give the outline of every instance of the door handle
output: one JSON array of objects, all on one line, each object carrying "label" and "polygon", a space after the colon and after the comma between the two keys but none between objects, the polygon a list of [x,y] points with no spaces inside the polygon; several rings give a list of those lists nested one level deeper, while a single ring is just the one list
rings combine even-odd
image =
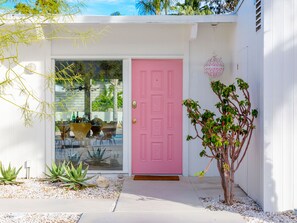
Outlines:
[{"label": "door handle", "polygon": [[133,118],[132,121],[133,124],[136,124],[137,122],[136,118]]},{"label": "door handle", "polygon": [[135,109],[137,108],[137,104],[136,100],[133,100],[132,103],[132,108]]}]

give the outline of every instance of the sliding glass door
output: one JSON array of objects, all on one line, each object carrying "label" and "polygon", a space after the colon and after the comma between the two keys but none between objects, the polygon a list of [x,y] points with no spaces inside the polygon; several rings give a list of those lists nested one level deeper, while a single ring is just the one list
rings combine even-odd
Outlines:
[{"label": "sliding glass door", "polygon": [[122,61],[115,60],[97,61],[55,60],[56,71],[55,92],[55,160],[57,163],[65,161],[77,165],[81,162],[91,170],[123,170],[123,84]]}]

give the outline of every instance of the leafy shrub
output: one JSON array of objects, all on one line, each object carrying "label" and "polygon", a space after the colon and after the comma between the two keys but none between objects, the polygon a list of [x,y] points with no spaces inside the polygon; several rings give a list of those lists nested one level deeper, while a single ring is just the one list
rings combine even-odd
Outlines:
[{"label": "leafy shrub", "polygon": [[88,170],[88,166],[84,171],[82,167],[82,162],[80,162],[79,166],[76,168],[74,167],[72,163],[69,165],[64,165],[65,175],[59,177],[62,182],[64,183],[63,186],[67,187],[70,189],[76,190],[85,188],[86,187],[93,186],[85,182],[93,177],[86,177],[87,172]]},{"label": "leafy shrub", "polygon": [[11,167],[11,165],[10,163],[7,169],[3,166],[1,162],[0,163],[0,172],[2,176],[1,178],[0,176],[0,184],[8,185],[9,184],[19,184],[21,183],[16,181],[17,176],[19,173],[22,167],[20,167],[17,171],[15,167]]},{"label": "leafy shrub", "polygon": [[194,128],[195,132],[193,136],[188,136],[186,140],[201,139],[203,148],[199,156],[209,158],[210,162],[204,171],[200,172],[199,175],[203,176],[208,169],[210,164],[214,159],[217,163],[217,167],[221,177],[222,186],[224,191],[224,195],[225,203],[231,205],[234,201],[234,180],[235,174],[243,160],[248,150],[253,132],[255,128],[254,122],[257,117],[258,113],[257,109],[252,109],[248,83],[247,83],[241,79],[237,79],[236,84],[226,85],[218,81],[211,82],[211,88],[220,101],[215,105],[218,111],[217,113],[207,110],[202,110],[199,102],[191,99],[187,99],[182,103],[187,107],[188,116]]},{"label": "leafy shrub", "polygon": [[57,165],[55,162],[53,162],[51,167],[46,166],[49,172],[49,174],[45,173],[45,174],[48,178],[48,180],[54,183],[54,182],[58,182],[61,181],[60,177],[65,175],[65,168],[68,164],[65,163],[65,160],[64,162]]}]

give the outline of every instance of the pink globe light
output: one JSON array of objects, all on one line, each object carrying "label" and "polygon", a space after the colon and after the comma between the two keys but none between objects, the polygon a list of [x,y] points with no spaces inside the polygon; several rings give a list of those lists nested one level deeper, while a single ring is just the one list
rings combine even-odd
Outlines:
[{"label": "pink globe light", "polygon": [[208,60],[204,66],[204,73],[208,75],[208,76],[212,78],[216,78],[222,75],[224,71],[224,62],[223,64],[222,59],[217,57],[218,56],[213,56]]}]

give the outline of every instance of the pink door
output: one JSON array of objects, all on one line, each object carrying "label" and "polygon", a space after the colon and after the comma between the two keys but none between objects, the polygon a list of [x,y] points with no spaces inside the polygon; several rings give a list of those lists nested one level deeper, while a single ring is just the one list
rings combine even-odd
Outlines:
[{"label": "pink door", "polygon": [[132,61],[132,153],[132,174],[182,174],[182,60],[177,59],[159,60],[148,59],[148,60],[137,59]]}]

